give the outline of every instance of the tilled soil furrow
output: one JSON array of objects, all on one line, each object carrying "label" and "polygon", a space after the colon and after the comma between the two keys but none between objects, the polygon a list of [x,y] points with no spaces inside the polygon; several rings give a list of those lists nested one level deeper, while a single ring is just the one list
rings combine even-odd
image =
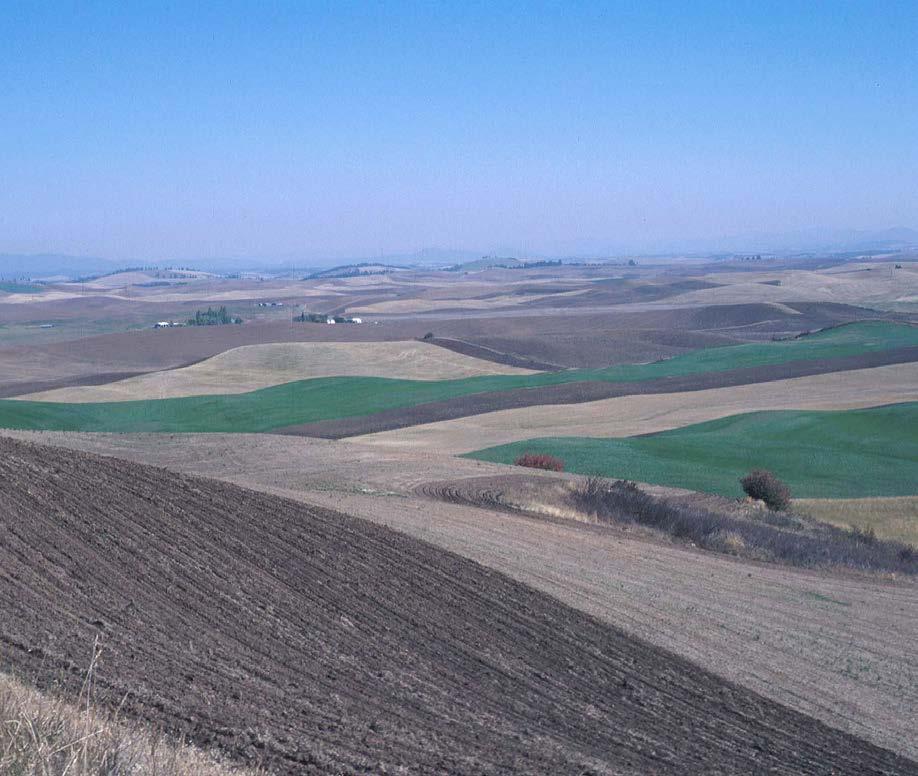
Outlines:
[{"label": "tilled soil furrow", "polygon": [[247,762],[262,762],[277,773],[433,772],[466,773],[752,773],[918,773],[918,765],[729,683],[474,562],[371,523],[233,486],[96,456],[4,440],[0,442],[0,665],[67,694],[78,694],[94,642],[102,649],[94,677],[97,702],[122,705],[125,712]]}]

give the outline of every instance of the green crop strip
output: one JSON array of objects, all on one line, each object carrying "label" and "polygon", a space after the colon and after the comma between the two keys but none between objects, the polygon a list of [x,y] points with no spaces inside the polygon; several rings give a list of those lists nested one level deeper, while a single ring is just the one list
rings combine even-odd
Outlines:
[{"label": "green crop strip", "polygon": [[881,322],[866,322],[845,326],[793,340],[698,350],[660,362],[526,375],[485,376],[445,381],[426,381],[360,377],[319,378],[293,382],[244,394],[203,396],[104,403],[61,403],[0,400],[0,428],[121,432],[149,431],[168,432],[264,432],[286,426],[363,415],[485,392],[533,388],[582,381],[630,382],[823,358],[836,358],[918,344],[918,327]]},{"label": "green crop strip", "polygon": [[804,498],[856,498],[876,496],[902,496],[918,494],[918,403],[903,403],[867,409],[840,411],[770,411],[736,415],[652,435],[614,439],[578,438],[570,437],[534,439],[490,448],[472,453],[467,457],[510,464],[524,452],[551,454],[562,459],[568,471],[691,489],[734,497],[742,495],[737,479],[755,467],[771,470],[790,487],[794,496]]}]

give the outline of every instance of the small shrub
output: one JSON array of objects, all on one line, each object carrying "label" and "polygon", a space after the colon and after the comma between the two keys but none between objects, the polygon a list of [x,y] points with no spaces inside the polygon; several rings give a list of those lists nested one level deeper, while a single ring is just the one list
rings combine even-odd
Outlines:
[{"label": "small shrub", "polygon": [[560,472],[564,472],[564,464],[562,460],[554,456],[547,454],[525,453],[517,458],[514,462],[517,466]]},{"label": "small shrub", "polygon": [[739,480],[744,492],[751,498],[763,501],[771,509],[782,511],[787,509],[790,504],[791,496],[789,488],[772,473],[766,470],[754,470]]},{"label": "small shrub", "polygon": [[422,339],[425,340],[429,340],[433,339],[434,335],[433,332],[428,331],[428,332],[424,334]]},{"label": "small shrub", "polygon": [[869,545],[873,545],[878,542],[875,531],[873,527],[869,526],[865,528],[861,528],[858,526],[851,526],[849,530],[849,535],[854,540]]},{"label": "small shrub", "polygon": [[719,551],[735,555],[743,555],[747,549],[746,543],[743,537],[737,531],[721,530],[711,537],[711,546]]}]

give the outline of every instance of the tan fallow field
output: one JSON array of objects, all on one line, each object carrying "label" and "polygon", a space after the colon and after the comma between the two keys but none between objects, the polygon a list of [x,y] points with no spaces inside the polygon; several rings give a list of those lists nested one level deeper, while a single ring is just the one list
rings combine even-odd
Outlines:
[{"label": "tan fallow field", "polygon": [[763,271],[759,273],[718,273],[702,278],[722,285],[715,287],[691,291],[664,300],[669,304],[687,304],[694,305],[816,301],[866,305],[878,304],[886,307],[897,302],[911,302],[918,296],[918,265],[907,264],[898,269],[891,262],[866,265],[848,265],[819,271],[799,270]]},{"label": "tan fallow field", "polygon": [[422,380],[455,379],[483,375],[506,374],[530,374],[531,370],[512,367],[458,353],[438,346],[416,341],[358,343],[334,342],[305,342],[250,345],[232,349],[188,367],[150,373],[98,386],[81,386],[57,389],[16,397],[25,400],[81,403],[181,397],[198,395],[242,393],[296,380],[334,376],[364,376]]},{"label": "tan fallow field", "polygon": [[794,508],[816,519],[843,527],[856,527],[862,529],[872,529],[878,537],[903,541],[918,546],[918,496],[905,496],[903,497],[880,497],[856,499],[799,499],[794,501]]},{"label": "tan fallow field", "polygon": [[348,308],[348,312],[354,314],[397,314],[431,312],[443,310],[487,310],[512,306],[520,306],[550,297],[554,299],[563,299],[583,293],[586,288],[553,294],[526,294],[514,295],[506,294],[492,297],[476,299],[427,299],[419,297],[387,301]]},{"label": "tan fallow field", "polygon": [[534,406],[500,411],[353,437],[352,441],[378,446],[461,454],[488,447],[532,438],[556,436],[621,437],[663,431],[744,412],[788,409],[811,410],[839,410],[918,400],[918,363],[907,363],[860,370],[854,370],[741,386],[676,393],[626,396],[579,404]]}]

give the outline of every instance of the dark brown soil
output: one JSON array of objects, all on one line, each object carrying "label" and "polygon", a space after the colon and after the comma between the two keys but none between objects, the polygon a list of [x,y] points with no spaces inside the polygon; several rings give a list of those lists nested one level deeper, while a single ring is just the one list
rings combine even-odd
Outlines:
[{"label": "dark brown soil", "polygon": [[783,773],[918,774],[918,765],[724,681],[679,658],[626,635],[484,567],[387,529],[352,518],[227,485],[107,458],[2,439],[0,446],[0,667],[74,697],[80,690],[95,638],[102,648],[92,681],[96,702],[124,706],[122,712],[279,773]]},{"label": "dark brown soil", "polygon": [[529,359],[541,363],[550,363],[563,368],[578,367],[599,368],[616,364],[649,362],[678,355],[695,349],[739,344],[748,341],[735,336],[713,332],[669,329],[627,330],[610,330],[596,329],[581,319],[581,331],[571,333],[561,332],[546,334],[514,335],[493,334],[466,339],[469,345],[480,347],[483,359],[490,352],[504,353],[522,361]]},{"label": "dark brown soil", "polygon": [[[35,392],[47,391],[66,387],[102,385],[108,383],[122,380],[148,373],[148,369],[139,371],[103,372],[46,380],[40,380],[7,384],[0,384],[0,398],[7,398]],[[175,368],[187,367],[198,362],[194,361],[179,365]]]},{"label": "dark brown soil", "polygon": [[[497,319],[486,316],[461,320],[426,320],[425,328],[439,337],[455,338],[482,347],[481,358],[493,351],[520,359],[571,367],[601,367],[615,364],[644,362],[677,355],[694,349],[793,336],[802,332],[865,319],[912,320],[914,316],[876,311],[848,305],[831,303],[796,303],[791,307],[797,314],[769,304],[741,304],[625,312],[585,312],[573,306],[562,314],[546,311],[545,316],[537,317],[521,314]],[[407,320],[386,320],[387,324],[406,324]]]},{"label": "dark brown soil", "polygon": [[918,361],[918,346],[909,347],[838,358],[802,360],[778,364],[630,382],[574,382],[542,387],[472,394],[442,401],[383,411],[368,415],[337,419],[276,429],[273,433],[337,439],[480,414],[500,410],[540,405],[580,403],[630,395],[683,392],[775,381],[797,377]]},{"label": "dark brown soil", "polygon": [[500,364],[539,371],[557,371],[565,368],[559,365],[540,361],[530,358],[486,347],[459,339],[435,337],[421,340],[461,354],[470,356]]},{"label": "dark brown soil", "polygon": [[99,385],[128,378],[147,373],[143,371],[134,371],[132,372],[107,372],[64,378],[56,380],[46,380],[0,384],[0,398],[6,398],[36,392],[51,390],[64,387]]},{"label": "dark brown soil", "polygon": [[550,307],[576,307],[627,304],[627,303],[656,301],[690,291],[718,287],[720,284],[695,279],[685,280],[648,282],[644,280],[621,278],[611,278],[594,282],[588,290],[583,293],[561,298],[548,297],[530,302],[526,305],[531,308]]}]

